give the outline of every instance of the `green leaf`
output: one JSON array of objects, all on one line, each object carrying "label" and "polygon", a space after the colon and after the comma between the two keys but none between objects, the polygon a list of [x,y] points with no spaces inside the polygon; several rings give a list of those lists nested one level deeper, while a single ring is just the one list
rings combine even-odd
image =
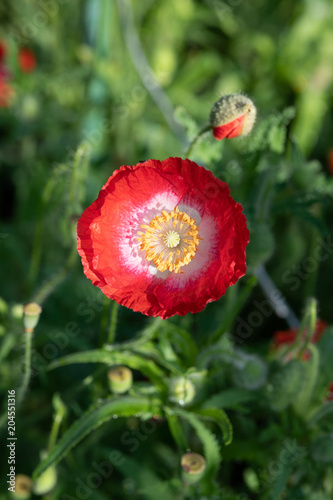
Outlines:
[{"label": "green leaf", "polygon": [[240,388],[232,388],[223,391],[214,395],[205,402],[204,407],[230,408],[236,407],[237,405],[258,399],[258,395],[255,392]]},{"label": "green leaf", "polygon": [[87,435],[94,430],[111,419],[116,415],[119,417],[126,417],[140,413],[155,415],[161,413],[159,401],[144,397],[133,397],[127,396],[125,397],[108,399],[103,404],[93,408],[87,412],[69,428],[54,447],[47,457],[38,465],[33,474],[34,479],[41,475],[50,465],[55,465],[67,455],[69,451]]},{"label": "green leaf", "polygon": [[207,408],[194,411],[196,414],[205,419],[210,420],[216,423],[220,428],[223,436],[224,444],[227,445],[231,444],[233,436],[233,428],[231,423],[228,417],[224,411],[220,409],[212,408]]},{"label": "green leaf", "polygon": [[125,365],[132,369],[140,370],[144,374],[157,386],[163,389],[165,388],[165,384],[163,380],[164,374],[162,370],[152,361],[128,351],[119,351],[93,350],[89,351],[81,352],[69,355],[54,361],[48,367],[49,370],[59,367],[79,363],[103,363],[109,365]]},{"label": "green leaf", "polygon": [[196,414],[184,411],[184,410],[174,408],[173,412],[177,415],[187,420],[195,430],[199,438],[203,444],[205,460],[206,460],[206,468],[205,477],[210,481],[212,481],[219,468],[221,460],[222,460],[219,447],[217,442],[210,430],[207,429],[198,418]]},{"label": "green leaf", "polygon": [[169,428],[173,438],[182,452],[183,452],[188,448],[184,435],[183,431],[180,424],[178,416],[171,414],[172,410],[166,408],[165,411],[166,418],[169,426]]}]

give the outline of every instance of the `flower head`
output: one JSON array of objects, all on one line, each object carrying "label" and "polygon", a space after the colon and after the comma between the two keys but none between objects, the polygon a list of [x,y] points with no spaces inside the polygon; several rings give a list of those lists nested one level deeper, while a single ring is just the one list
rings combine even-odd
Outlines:
[{"label": "flower head", "polygon": [[19,53],[18,56],[18,60],[20,69],[25,73],[29,73],[35,70],[37,64],[36,59],[36,57],[34,53],[31,49],[26,48],[22,48]]},{"label": "flower head", "polygon": [[239,94],[233,94],[229,95],[224,95],[214,104],[210,114],[210,121],[215,139],[220,140],[226,138],[230,139],[235,137],[248,135],[251,131],[255,122],[256,114],[256,109],[252,101],[246,96]]},{"label": "flower head", "polygon": [[152,160],[133,166],[123,166],[111,176],[100,192],[97,200],[85,210],[78,223],[78,249],[86,276],[108,296],[120,304],[147,315],[166,318],[176,314],[182,315],[201,311],[207,303],[219,299],[225,292],[228,286],[233,284],[246,272],[245,251],[249,236],[241,206],[231,198],[227,184],[214,177],[211,172],[191,161],[178,158],[169,158],[163,161]]}]

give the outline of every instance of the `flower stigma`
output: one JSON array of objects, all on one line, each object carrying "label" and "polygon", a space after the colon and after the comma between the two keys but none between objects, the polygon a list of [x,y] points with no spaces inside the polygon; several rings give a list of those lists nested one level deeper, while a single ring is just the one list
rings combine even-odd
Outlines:
[{"label": "flower stigma", "polygon": [[163,240],[167,247],[172,248],[174,248],[178,246],[180,242],[180,235],[175,231],[174,231],[171,230],[167,232]]},{"label": "flower stigma", "polygon": [[141,228],[146,229],[145,233],[139,231],[138,241],[142,242],[139,249],[147,251],[145,257],[147,261],[153,261],[157,269],[162,272],[166,270],[177,273],[183,272],[180,268],[186,265],[194,259],[199,244],[201,239],[199,235],[198,227],[195,220],[191,218],[188,214],[179,211],[178,207],[175,207],[174,211],[168,212],[164,211],[159,215],[155,217],[147,224],[141,225]]}]

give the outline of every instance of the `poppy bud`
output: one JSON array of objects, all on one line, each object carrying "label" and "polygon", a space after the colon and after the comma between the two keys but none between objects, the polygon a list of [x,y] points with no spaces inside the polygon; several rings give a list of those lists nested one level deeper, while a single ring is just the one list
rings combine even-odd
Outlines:
[{"label": "poppy bud", "polygon": [[170,380],[169,397],[170,401],[177,403],[184,406],[192,402],[195,396],[196,391],[194,386],[192,382],[188,379],[182,376],[174,378]]},{"label": "poppy bud", "polygon": [[26,332],[28,333],[32,332],[38,323],[40,315],[42,311],[42,308],[36,303],[27,303],[23,308],[24,315],[23,318],[23,322],[25,329]]},{"label": "poppy bud", "polygon": [[193,484],[197,482],[202,478],[205,471],[206,466],[206,462],[203,456],[197,453],[189,452],[182,456],[181,461],[181,465],[183,469],[182,477],[184,482],[188,484]]},{"label": "poppy bud", "polygon": [[[55,466],[51,466],[45,470],[36,480],[33,487],[33,491],[35,495],[44,495],[48,493],[53,490],[57,483],[57,472]],[[42,460],[46,455],[46,452],[42,452],[41,456]]]},{"label": "poppy bud", "polygon": [[126,392],[131,388],[133,380],[133,376],[131,370],[125,366],[120,366],[112,368],[108,372],[108,377],[110,390],[115,394],[122,394]]},{"label": "poppy bud", "polygon": [[239,94],[233,94],[229,95],[223,95],[213,106],[210,115],[210,121],[215,139],[220,140],[226,138],[230,139],[235,137],[248,135],[251,131],[255,122],[256,114],[256,109],[252,101],[246,96]]},{"label": "poppy bud", "polygon": [[31,497],[31,493],[33,484],[32,480],[27,476],[23,474],[19,474],[15,476],[15,491],[12,492],[11,496],[13,499],[22,500],[27,500]]}]

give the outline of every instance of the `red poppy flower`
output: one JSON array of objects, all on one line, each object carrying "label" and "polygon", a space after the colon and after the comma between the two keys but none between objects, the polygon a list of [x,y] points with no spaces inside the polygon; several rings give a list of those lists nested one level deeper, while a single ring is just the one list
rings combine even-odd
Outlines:
[{"label": "red poppy flower", "polygon": [[32,72],[36,67],[37,62],[36,61],[36,57],[33,51],[27,48],[24,48],[19,51],[18,58],[19,66],[22,71],[26,73]]},{"label": "red poppy flower", "polygon": [[254,124],[256,116],[256,109],[252,101],[244,95],[236,94],[229,95],[224,95],[214,104],[210,114],[210,122],[215,139],[220,140],[225,138],[230,139],[240,136],[244,136],[250,133]]},{"label": "red poppy flower", "polygon": [[227,184],[214,177],[211,172],[187,159],[169,158],[163,161],[150,160],[134,166],[123,166],[110,177],[100,192],[97,200],[85,210],[78,223],[78,251],[81,257],[85,274],[108,297],[115,300],[120,304],[150,316],[159,316],[164,319],[176,314],[182,315],[201,311],[207,304],[220,298],[229,286],[235,283],[246,272],[245,251],[249,236],[241,206],[232,199]]}]

